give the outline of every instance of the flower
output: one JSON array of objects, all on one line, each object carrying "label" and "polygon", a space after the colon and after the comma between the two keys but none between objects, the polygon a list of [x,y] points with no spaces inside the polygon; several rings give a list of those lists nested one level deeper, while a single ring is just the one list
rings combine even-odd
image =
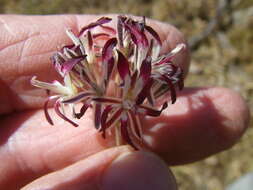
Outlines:
[{"label": "flower", "polygon": [[[42,82],[33,77],[31,80],[31,84],[37,87],[45,89],[53,94],[46,101],[44,105],[45,116],[49,123],[53,125],[53,122],[49,114],[47,109],[49,101],[55,100],[54,107],[57,114],[62,118],[73,125],[78,126],[75,122],[70,119],[65,115],[64,108],[67,105],[71,107],[73,117],[79,119],[83,116],[88,108],[94,109],[94,126],[101,132],[105,139],[107,130],[115,130],[116,139],[121,139],[137,149],[142,139],[142,128],[140,118],[147,116],[158,117],[168,105],[168,96],[173,104],[176,100],[176,87],[183,88],[183,70],[177,65],[172,63],[172,59],[185,49],[185,44],[178,44],[177,47],[167,54],[160,56],[160,51],[162,42],[157,32],[150,26],[146,24],[145,17],[139,22],[124,16],[118,16],[117,25],[117,30],[105,25],[113,19],[103,17],[92,23],[82,28],[76,36],[69,28],[66,32],[74,44],[64,46],[52,56],[51,61],[55,69],[63,77],[63,82],[55,81],[48,83]],[[158,97],[165,101],[159,110],[155,108]],[[80,112],[76,114],[75,105],[80,102],[82,105]],[[97,28],[104,32],[96,33]],[[170,96],[166,95],[170,92]]]}]

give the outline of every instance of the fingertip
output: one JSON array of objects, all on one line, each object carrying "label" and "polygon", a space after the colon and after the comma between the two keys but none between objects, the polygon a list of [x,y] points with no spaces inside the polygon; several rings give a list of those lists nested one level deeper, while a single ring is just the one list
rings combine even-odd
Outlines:
[{"label": "fingertip", "polygon": [[81,189],[100,190],[110,190],[114,189],[127,190],[141,190],[139,189],[147,190],[151,189],[152,190],[177,190],[177,186],[173,175],[169,170],[165,163],[159,158],[153,154],[141,151],[137,152],[133,152],[132,148],[128,146],[123,146],[119,147],[116,147],[103,151],[83,160],[69,166],[63,169],[44,176],[22,188],[22,190],[39,190],[43,189],[58,190],[58,189],[65,190],[73,189],[77,190]]},{"label": "fingertip", "polygon": [[227,149],[237,143],[247,128],[249,123],[249,109],[243,98],[237,93],[229,89],[217,87],[208,87],[204,88],[186,88],[181,92],[180,92],[176,103],[166,109],[160,117],[151,118],[147,118],[143,121],[145,126],[144,135],[145,143],[147,147],[161,156],[171,165],[182,164],[193,162],[204,158]]},{"label": "fingertip", "polygon": [[27,185],[22,188],[22,190],[40,190],[44,189],[57,190],[71,190],[69,189],[81,190],[85,189],[94,190],[100,189],[100,180],[102,176],[104,170],[109,167],[112,162],[121,155],[129,153],[133,151],[132,147],[126,146],[119,146],[117,147],[111,148],[100,152],[77,162],[64,168],[48,174],[39,178]]},{"label": "fingertip", "polygon": [[173,174],[169,170],[165,163],[159,158],[153,154],[145,152],[140,151],[138,152],[133,152],[128,154],[122,155],[113,161],[112,163],[105,171],[102,178],[102,183],[101,190],[110,190],[114,189],[127,190],[131,189],[132,190],[138,190],[142,189],[149,190],[168,190],[168,189],[172,190],[176,190],[177,186]]},{"label": "fingertip", "polygon": [[250,113],[249,108],[246,102],[242,96],[237,92],[227,88],[218,87],[220,88],[213,88],[209,90],[209,95],[211,99],[213,99],[215,106],[220,112],[226,120],[223,124],[224,124],[223,130],[225,130],[221,133],[223,134],[222,138],[223,138],[227,145],[227,147],[229,147],[236,143],[244,133],[248,127],[249,125],[250,117]]}]

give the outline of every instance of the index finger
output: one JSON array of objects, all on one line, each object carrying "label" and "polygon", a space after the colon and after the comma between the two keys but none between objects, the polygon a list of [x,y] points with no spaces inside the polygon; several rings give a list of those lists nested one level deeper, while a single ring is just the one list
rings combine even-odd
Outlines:
[{"label": "index finger", "polygon": [[[0,57],[1,61],[0,66],[0,114],[9,113],[22,110],[42,107],[46,96],[46,92],[35,88],[30,85],[30,78],[35,75],[42,81],[51,81],[57,79],[57,75],[50,63],[49,59],[56,50],[58,46],[71,43],[70,40],[65,33],[65,28],[70,28],[74,31],[78,31],[89,22],[94,21],[103,15],[80,15],[34,16],[2,15],[0,18],[0,35],[2,36],[0,40]],[[176,28],[171,25],[148,19],[147,24],[152,26],[159,34],[163,43],[162,52],[166,52],[172,49],[179,43],[185,43],[183,36]],[[185,73],[187,73],[189,65],[189,52],[187,48],[180,56],[176,57],[174,61],[182,67]],[[115,18],[110,24],[114,26],[116,25]],[[118,15],[107,15],[109,17],[114,18]]]}]

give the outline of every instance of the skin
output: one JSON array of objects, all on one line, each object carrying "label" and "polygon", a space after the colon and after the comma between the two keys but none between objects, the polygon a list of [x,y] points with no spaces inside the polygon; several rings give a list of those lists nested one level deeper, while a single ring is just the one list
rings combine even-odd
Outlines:
[{"label": "skin", "polygon": [[[91,15],[26,16],[8,15],[1,15],[0,20],[0,124],[0,189],[47,189],[53,190],[82,189],[96,190],[105,189],[176,189],[174,177],[168,170],[166,165],[183,164],[196,161],[229,148],[238,141],[247,128],[249,121],[249,113],[248,108],[241,96],[229,89],[217,87],[186,88],[178,94],[177,102],[166,109],[160,117],[143,119],[144,133],[144,143],[147,150],[151,150],[153,154],[146,151],[134,152],[131,147],[127,146],[112,147],[115,140],[109,136],[105,141],[94,128],[92,120],[94,114],[90,111],[79,121],[80,127],[75,128],[58,118],[51,109],[50,113],[55,123],[53,127],[48,124],[44,116],[42,108],[46,96],[45,92],[30,85],[30,78],[35,75],[42,81],[51,81],[59,77],[50,64],[49,58],[55,52],[57,47],[70,42],[64,31],[69,28],[76,32],[83,26],[99,17]],[[163,52],[168,52],[179,43],[185,42],[182,34],[173,26],[148,19],[148,24],[152,25],[159,33],[163,42]],[[190,61],[188,49],[173,60],[182,67],[187,74]],[[113,17],[116,15],[107,15]]]}]

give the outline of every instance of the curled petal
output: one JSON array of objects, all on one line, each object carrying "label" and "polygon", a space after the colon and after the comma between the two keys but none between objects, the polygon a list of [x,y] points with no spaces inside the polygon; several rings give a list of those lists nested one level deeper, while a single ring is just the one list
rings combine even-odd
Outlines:
[{"label": "curled petal", "polygon": [[164,109],[166,109],[168,105],[167,102],[165,102],[160,110],[157,110],[147,106],[141,105],[138,107],[142,109],[142,110],[139,109],[138,111],[143,114],[143,113],[147,115],[156,117],[160,115]]},{"label": "curled petal", "polygon": [[138,24],[129,24],[125,23],[125,25],[124,25],[126,29],[130,32],[131,36],[131,37],[133,41],[138,47],[142,46],[143,47],[148,47],[148,40],[145,34],[141,29]]},{"label": "curled petal", "polygon": [[32,81],[30,81],[32,85],[40,88],[50,90],[52,92],[59,94],[71,94],[71,93],[70,89],[62,85],[60,82],[56,81],[52,82],[53,83],[48,83],[37,80],[35,76],[30,80]]},{"label": "curled petal", "polygon": [[182,43],[180,44],[178,44],[171,52],[166,55],[164,59],[159,62],[158,64],[163,64],[169,62],[171,62],[172,58],[174,58],[174,56],[182,50],[186,48],[186,45]]},{"label": "curled petal", "polygon": [[68,122],[74,126],[74,127],[78,127],[78,124],[74,122],[68,118],[62,113],[61,114],[60,107],[60,101],[59,100],[55,102],[54,107],[56,114],[64,120]]},{"label": "curled petal", "polygon": [[103,37],[107,39],[107,37],[108,39],[110,35],[106,33],[96,33],[98,34],[94,34],[92,35],[93,39],[96,39],[101,37],[102,38]]},{"label": "curled petal", "polygon": [[65,75],[71,71],[74,67],[74,66],[84,59],[84,57],[80,57],[76,58],[70,59],[68,61],[64,62],[61,66],[61,72]]},{"label": "curled petal", "polygon": [[84,103],[81,108],[79,113],[76,113],[75,116],[78,120],[79,119],[84,115],[86,111],[90,106],[90,104],[88,104]]},{"label": "curled petal", "polygon": [[117,44],[117,40],[116,38],[112,38],[108,40],[105,44],[102,51],[102,61],[104,62],[108,62],[109,58],[110,60],[113,55],[113,50],[114,48]]},{"label": "curled petal", "polygon": [[79,31],[79,36],[81,36],[86,30],[94,28],[94,27],[102,25],[107,23],[111,21],[113,19],[106,17],[102,17],[95,22],[91,23],[88,25],[82,28],[80,32]]},{"label": "curled petal", "polygon": [[76,103],[81,101],[86,98],[89,98],[93,95],[95,94],[92,92],[82,92],[76,95],[71,97],[72,98],[65,99],[61,102],[66,104],[70,103]]},{"label": "curled petal", "polygon": [[153,36],[160,46],[162,45],[162,43],[159,35],[158,34],[152,27],[146,25],[144,26],[146,30],[147,31]]},{"label": "curled petal", "polygon": [[176,100],[176,92],[175,87],[170,78],[166,77],[167,76],[162,76],[162,80],[163,78],[166,83],[167,83],[170,90],[171,100],[172,104],[174,104]]},{"label": "curled petal", "polygon": [[48,97],[45,102],[43,107],[44,113],[45,116],[49,124],[54,125],[54,124],[48,112],[48,103],[52,100],[60,97],[58,96],[50,96],[52,97]]},{"label": "curled petal", "polygon": [[54,125],[54,124],[48,112],[48,106],[49,100],[48,98],[45,102],[43,107],[45,116],[49,124]]}]

